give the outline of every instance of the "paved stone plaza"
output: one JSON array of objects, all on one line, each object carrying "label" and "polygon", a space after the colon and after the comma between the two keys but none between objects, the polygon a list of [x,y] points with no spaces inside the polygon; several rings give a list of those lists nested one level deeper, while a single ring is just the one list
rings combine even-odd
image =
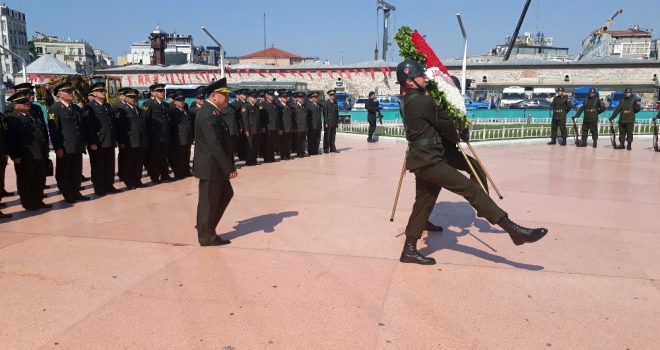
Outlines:
[{"label": "paved stone plaza", "polygon": [[[199,247],[194,229],[198,182],[192,178],[97,198],[88,182],[84,193],[94,200],[69,206],[54,187],[47,191],[54,209],[28,213],[21,208],[17,196],[2,199],[14,220],[0,222],[0,349],[544,349],[657,349],[660,342],[660,221],[657,212],[660,201],[660,155],[652,152],[650,139],[633,142],[633,151],[613,150],[603,138],[599,149],[537,145],[523,145],[476,148],[506,199],[497,200],[515,221],[528,227],[546,226],[550,233],[538,243],[515,246],[504,232],[480,219],[464,199],[443,190],[430,221],[446,228],[444,232],[425,234],[418,247],[439,262],[431,267],[398,263],[404,239],[403,232],[414,201],[414,175],[406,175],[394,224],[389,219],[406,145],[382,141],[376,144],[341,136],[337,140],[341,153],[239,169],[239,177],[232,181],[236,194],[217,230],[233,244],[219,247]],[[7,168],[7,190],[15,191],[15,177],[12,165]],[[84,173],[90,175],[87,158]]]}]

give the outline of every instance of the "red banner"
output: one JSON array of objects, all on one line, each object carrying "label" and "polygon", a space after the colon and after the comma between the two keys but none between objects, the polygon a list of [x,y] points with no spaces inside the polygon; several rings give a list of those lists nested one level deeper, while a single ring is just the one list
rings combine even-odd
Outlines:
[{"label": "red banner", "polygon": [[322,78],[322,72],[318,70],[316,71],[319,78]]},{"label": "red banner", "polygon": [[272,77],[273,76],[270,71],[270,69],[265,69],[265,72],[271,76]]},{"label": "red banner", "polygon": [[226,67],[225,70],[226,74],[228,74],[231,79],[231,69],[230,67]]},{"label": "red banner", "polygon": [[249,77],[250,75],[250,69],[245,69],[246,72]]},{"label": "red banner", "polygon": [[385,67],[380,67],[380,69],[383,74],[383,78],[385,78],[387,76],[386,69]]},{"label": "red banner", "polygon": [[295,73],[301,77],[304,78],[304,76],[302,75],[300,70],[296,70]]},{"label": "red banner", "polygon": [[209,82],[210,82],[210,73],[208,70],[204,73],[206,73],[206,81]]},{"label": "red banner", "polygon": [[143,85],[144,83],[144,76],[142,75],[138,75],[138,84]]},{"label": "red banner", "polygon": [[33,82],[37,80],[37,75],[35,74],[30,74],[29,79],[28,77],[29,81],[29,82]]},{"label": "red banner", "polygon": [[132,86],[133,86],[132,81],[132,76],[129,75],[127,78],[128,78],[128,82],[129,84],[127,85]]},{"label": "red banner", "polygon": [[151,85],[151,80],[149,75],[144,75],[145,84],[147,84]]},{"label": "red banner", "polygon": [[338,75],[343,78],[342,70],[337,70]]},{"label": "red banner", "polygon": [[154,72],[153,79],[154,83],[157,83],[158,81],[158,74],[155,74]]},{"label": "red banner", "polygon": [[345,73],[349,79],[353,79],[352,78],[350,71],[351,70],[346,69],[348,70],[345,70]]},{"label": "red banner", "polygon": [[329,71],[326,71],[333,80],[334,78],[331,70],[327,70]]},{"label": "red banner", "polygon": [[370,68],[370,72],[371,74],[372,80],[376,80],[375,79],[374,69],[372,68]]},{"label": "red banner", "polygon": [[310,70],[307,70],[307,73],[311,81],[312,80],[313,80],[312,74]]},{"label": "red banner", "polygon": [[285,78],[286,78],[286,75],[283,73],[278,69],[276,71],[277,75],[278,74]]},{"label": "red banner", "polygon": [[239,68],[237,68],[237,73],[238,73],[240,78],[242,78],[241,69]]},{"label": "red banner", "polygon": [[368,71],[367,73],[366,69],[361,69],[361,72],[366,76],[368,76]]},{"label": "red banner", "polygon": [[388,77],[391,73],[391,67],[387,66],[389,67],[386,68],[387,72]]},{"label": "red banner", "polygon": [[259,69],[256,69],[257,74],[263,78],[265,78],[265,77],[261,72]]}]

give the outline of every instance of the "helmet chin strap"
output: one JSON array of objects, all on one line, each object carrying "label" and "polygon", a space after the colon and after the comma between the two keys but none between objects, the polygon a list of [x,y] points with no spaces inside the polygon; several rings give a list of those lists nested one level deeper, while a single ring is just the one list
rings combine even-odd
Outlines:
[{"label": "helmet chin strap", "polygon": [[422,88],[416,81],[417,80],[411,79],[414,84],[424,93],[422,94],[426,94],[426,88]]}]

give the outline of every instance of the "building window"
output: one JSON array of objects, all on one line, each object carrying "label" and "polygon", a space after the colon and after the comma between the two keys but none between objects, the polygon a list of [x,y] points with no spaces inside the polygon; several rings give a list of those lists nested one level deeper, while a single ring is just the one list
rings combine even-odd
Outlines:
[{"label": "building window", "polygon": [[629,54],[648,54],[650,50],[650,43],[623,43],[622,46],[622,55]]}]

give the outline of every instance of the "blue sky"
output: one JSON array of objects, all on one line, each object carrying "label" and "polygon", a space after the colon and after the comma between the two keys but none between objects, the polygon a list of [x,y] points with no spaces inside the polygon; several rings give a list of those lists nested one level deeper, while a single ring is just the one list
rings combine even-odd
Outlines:
[{"label": "blue sky", "polygon": [[[257,0],[231,1],[221,0],[101,1],[70,0],[66,1],[12,0],[5,3],[11,8],[26,13],[29,39],[37,31],[66,38],[87,40],[93,47],[105,50],[114,58],[130,51],[130,45],[135,41],[145,40],[158,23],[164,31],[193,35],[196,45],[214,45],[200,27],[205,26],[225,47],[229,56],[239,56],[263,49],[263,14],[266,13],[267,44],[306,57],[318,57],[329,60],[333,64],[339,64],[344,51],[344,63],[350,64],[373,59],[373,52],[377,42],[380,50],[382,41],[382,11],[377,21],[376,0],[337,0],[329,1],[291,0]],[[461,13],[469,39],[468,55],[483,54],[512,34],[525,2],[521,0],[389,0],[397,9],[391,16],[391,28],[407,25],[422,32],[441,59],[460,57],[463,51],[462,40],[455,13]],[[555,36],[555,46],[568,47],[573,55],[581,52],[580,43],[591,31],[598,28],[620,8],[624,10],[613,23],[611,29],[626,29],[631,23],[660,31],[659,0],[616,1],[611,0],[533,0],[520,31],[543,32],[547,36]],[[390,48],[394,61],[399,61],[398,49],[395,44]]]}]

